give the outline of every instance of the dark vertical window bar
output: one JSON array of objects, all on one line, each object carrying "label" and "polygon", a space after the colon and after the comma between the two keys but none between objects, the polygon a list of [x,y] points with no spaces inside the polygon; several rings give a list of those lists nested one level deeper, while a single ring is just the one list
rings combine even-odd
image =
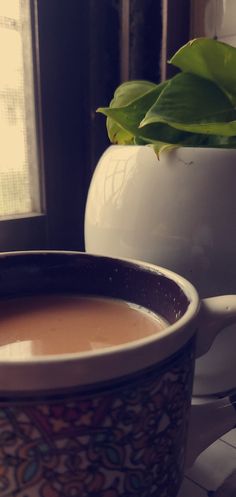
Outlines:
[{"label": "dark vertical window bar", "polygon": [[121,74],[123,80],[134,79],[144,79],[159,82],[161,77],[160,61],[162,38],[162,9],[161,0],[122,0],[122,17],[121,46]]},{"label": "dark vertical window bar", "polygon": [[176,51],[183,45],[189,41],[190,33],[190,22],[191,0],[163,0],[163,27],[162,50],[162,78],[163,80],[171,77],[179,71],[167,63],[167,62]]},{"label": "dark vertical window bar", "polygon": [[115,89],[120,83],[120,46],[121,12],[121,0],[90,0],[89,4],[90,6],[90,27],[89,42],[90,46],[89,63],[89,70],[90,116],[90,162],[89,175],[90,177],[98,160],[102,153],[109,144],[107,136],[105,121],[105,117],[95,111],[100,106],[107,106],[112,98]]},{"label": "dark vertical window bar", "polygon": [[130,0],[121,0],[121,22],[120,45],[120,52],[121,56],[120,69],[121,81],[123,82],[129,80],[130,58]]}]

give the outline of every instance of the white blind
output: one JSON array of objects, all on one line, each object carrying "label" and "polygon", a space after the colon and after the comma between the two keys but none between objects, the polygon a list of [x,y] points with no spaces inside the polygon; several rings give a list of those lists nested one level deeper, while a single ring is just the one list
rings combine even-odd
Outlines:
[{"label": "white blind", "polygon": [[0,217],[13,217],[20,214],[26,215],[41,212],[40,201],[39,174],[36,132],[35,103],[33,71],[32,42],[30,10],[30,0],[0,0]]}]

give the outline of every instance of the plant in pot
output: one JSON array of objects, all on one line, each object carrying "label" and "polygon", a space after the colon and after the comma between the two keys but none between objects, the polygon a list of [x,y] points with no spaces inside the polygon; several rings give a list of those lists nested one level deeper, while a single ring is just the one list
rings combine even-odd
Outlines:
[{"label": "plant in pot", "polygon": [[[94,173],[88,195],[85,216],[85,242],[87,251],[103,254],[147,260],[178,272],[193,282],[202,297],[224,293],[236,293],[236,231],[235,227],[236,207],[236,48],[216,40],[201,38],[191,41],[181,48],[169,62],[179,68],[180,72],[170,79],[159,84],[146,81],[129,81],[120,85],[116,90],[109,107],[97,109],[106,116],[108,136],[113,144],[103,154]],[[217,393],[234,387],[236,371],[233,341],[236,345],[236,329],[228,329],[216,342],[210,354],[197,362],[195,393]],[[221,361],[223,353],[227,354],[227,367]],[[212,361],[218,377],[212,374]]]}]

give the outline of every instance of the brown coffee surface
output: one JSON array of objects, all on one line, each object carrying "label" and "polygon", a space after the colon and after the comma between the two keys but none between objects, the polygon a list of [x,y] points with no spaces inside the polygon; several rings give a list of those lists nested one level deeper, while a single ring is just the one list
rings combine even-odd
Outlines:
[{"label": "brown coffee surface", "polygon": [[72,353],[97,349],[118,345],[146,337],[158,333],[166,327],[167,323],[161,318],[141,307],[123,301],[105,298],[70,295],[44,295],[46,296],[28,297],[0,301],[0,360],[6,359],[29,358],[35,356],[44,355]]}]

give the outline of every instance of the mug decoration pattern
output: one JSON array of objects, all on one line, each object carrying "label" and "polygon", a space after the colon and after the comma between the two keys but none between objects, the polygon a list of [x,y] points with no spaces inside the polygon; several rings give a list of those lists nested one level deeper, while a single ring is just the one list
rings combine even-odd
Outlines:
[{"label": "mug decoration pattern", "polygon": [[175,497],[182,481],[184,466],[184,458],[193,378],[195,341],[193,336],[181,350],[159,364],[117,380],[109,381],[68,393],[45,393],[41,396],[18,394],[18,399],[2,398],[0,404],[0,497],[39,497]]}]

